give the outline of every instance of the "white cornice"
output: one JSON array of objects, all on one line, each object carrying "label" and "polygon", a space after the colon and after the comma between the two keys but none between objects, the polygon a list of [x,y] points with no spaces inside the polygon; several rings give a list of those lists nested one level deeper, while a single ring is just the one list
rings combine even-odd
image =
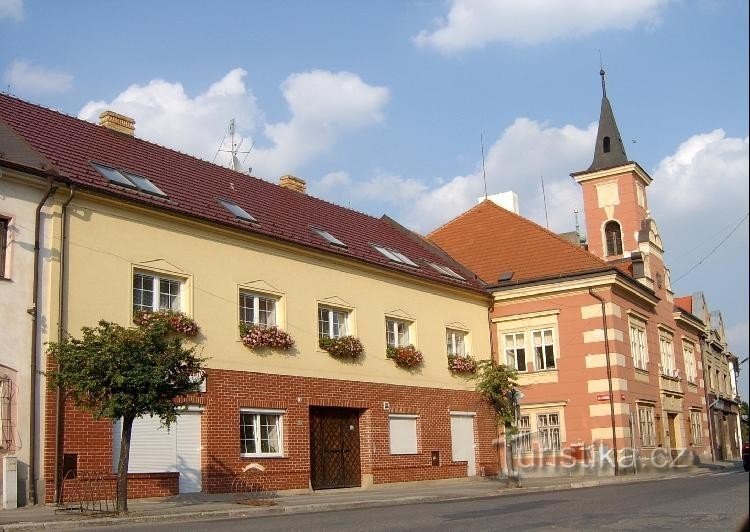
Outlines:
[{"label": "white cornice", "polygon": [[619,175],[629,172],[633,173],[647,186],[652,182],[652,178],[636,163],[632,162],[627,164],[601,170],[590,172],[581,172],[570,174],[578,184],[579,183]]}]

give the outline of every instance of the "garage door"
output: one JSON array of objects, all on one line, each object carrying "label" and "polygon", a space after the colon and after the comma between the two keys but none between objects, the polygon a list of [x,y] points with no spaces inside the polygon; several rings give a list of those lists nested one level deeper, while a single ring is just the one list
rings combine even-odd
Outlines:
[{"label": "garage door", "polygon": [[[179,472],[179,493],[201,492],[201,478],[200,411],[188,411],[180,414],[176,423],[172,424],[169,430],[162,426],[159,418],[141,418],[134,421],[132,432],[129,466],[128,471],[132,473]],[[113,435],[113,470],[116,472],[119,458],[122,425],[119,421],[114,424]]]}]

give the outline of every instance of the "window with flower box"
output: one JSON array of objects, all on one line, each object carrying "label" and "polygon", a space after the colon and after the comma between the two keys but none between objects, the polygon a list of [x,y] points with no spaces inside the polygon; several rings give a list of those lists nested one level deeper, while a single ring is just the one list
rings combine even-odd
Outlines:
[{"label": "window with flower box", "polygon": [[411,344],[410,334],[411,322],[404,320],[392,318],[386,318],[386,341],[388,347],[405,347]]},{"label": "window with flower box", "polygon": [[183,296],[183,280],[154,273],[142,271],[136,271],[133,276],[133,311],[155,311],[165,310],[178,311],[184,311]]},{"label": "window with flower box", "polygon": [[282,421],[284,412],[279,410],[249,410],[240,410],[240,455],[244,457],[283,457],[283,426]]},{"label": "window with flower box", "polygon": [[266,327],[271,327],[277,325],[276,311],[277,303],[277,298],[266,295],[243,290],[240,290],[239,299],[239,321],[247,325],[260,325]]},{"label": "window with flower box", "polygon": [[466,345],[467,332],[448,328],[450,329],[446,329],[446,348],[448,356],[457,356],[462,357],[467,355]]},{"label": "window with flower box", "polygon": [[340,338],[349,335],[349,320],[350,312],[343,309],[320,305],[318,308],[318,326],[319,338]]}]

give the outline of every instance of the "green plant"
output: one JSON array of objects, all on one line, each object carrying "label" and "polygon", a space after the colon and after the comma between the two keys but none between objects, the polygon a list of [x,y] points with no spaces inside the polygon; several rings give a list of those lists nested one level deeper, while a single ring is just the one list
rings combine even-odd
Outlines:
[{"label": "green plant", "polygon": [[476,373],[478,367],[477,362],[474,358],[468,355],[448,355],[448,368],[455,373],[471,374]]},{"label": "green plant", "polygon": [[476,376],[477,382],[476,389],[480,394],[491,406],[500,422],[505,426],[512,425],[515,419],[516,405],[514,398],[518,388],[517,377],[517,372],[511,367],[496,363],[492,360],[482,360],[477,363],[477,372]]},{"label": "green plant", "polygon": [[334,357],[348,359],[356,359],[364,353],[364,347],[360,340],[353,336],[342,336],[344,337],[333,338],[323,337],[319,339],[319,347],[327,352]]},{"label": "green plant", "polygon": [[103,320],[95,327],[83,327],[80,340],[70,337],[48,344],[48,354],[57,364],[57,369],[47,373],[50,387],[60,387],[76,406],[88,411],[96,418],[122,419],[121,447],[117,475],[117,512],[127,512],[127,478],[132,427],[135,419],[146,415],[157,416],[167,427],[176,420],[179,406],[174,402],[179,396],[198,391],[202,381],[194,377],[202,373],[204,359],[197,355],[195,347],[183,348],[181,335],[175,333],[166,319],[145,320],[137,327],[126,328]]}]

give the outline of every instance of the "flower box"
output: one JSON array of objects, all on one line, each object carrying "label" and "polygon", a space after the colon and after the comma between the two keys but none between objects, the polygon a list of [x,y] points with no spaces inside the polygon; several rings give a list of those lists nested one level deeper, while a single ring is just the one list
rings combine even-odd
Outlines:
[{"label": "flower box", "polygon": [[135,312],[133,322],[140,327],[146,327],[158,324],[165,324],[170,331],[189,337],[192,337],[198,334],[199,328],[194,320],[181,312],[168,310],[152,311],[146,311],[140,310]]},{"label": "flower box", "polygon": [[421,352],[416,349],[412,344],[407,346],[397,347],[389,346],[386,351],[386,357],[393,360],[398,366],[406,368],[412,368],[419,365],[423,362],[423,356]]},{"label": "flower box", "polygon": [[319,347],[328,352],[331,356],[342,359],[357,359],[364,353],[364,347],[360,340],[353,336],[344,336],[337,338],[332,338],[324,337],[319,339]]},{"label": "flower box", "polygon": [[286,332],[275,326],[267,326],[241,323],[239,326],[240,330],[241,339],[244,345],[252,349],[259,348],[268,347],[281,350],[290,350],[294,345],[294,339]]},{"label": "flower box", "polygon": [[469,355],[462,356],[458,355],[448,355],[448,367],[452,372],[457,373],[472,374],[477,372],[477,361]]}]

